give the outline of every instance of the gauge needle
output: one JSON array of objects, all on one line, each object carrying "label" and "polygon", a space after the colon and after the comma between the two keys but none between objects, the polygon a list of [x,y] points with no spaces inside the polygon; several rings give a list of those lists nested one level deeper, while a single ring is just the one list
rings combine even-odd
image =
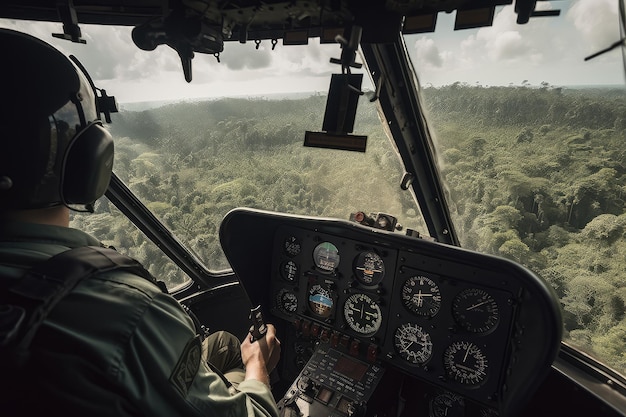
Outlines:
[{"label": "gauge needle", "polygon": [[482,302],[471,306],[466,309],[468,311],[478,307],[487,303],[488,303],[488,301],[484,301]]},{"label": "gauge needle", "polygon": [[470,348],[470,346],[468,346],[468,349],[467,347],[466,352],[463,359],[463,362],[465,362],[469,354]]},{"label": "gauge needle", "polygon": [[360,313],[360,317],[363,318],[364,309],[364,305],[362,303]]},{"label": "gauge needle", "polygon": [[422,293],[420,289],[419,292],[413,296],[417,299],[416,302],[417,306],[421,307],[423,304],[423,297],[433,296],[429,293]]}]

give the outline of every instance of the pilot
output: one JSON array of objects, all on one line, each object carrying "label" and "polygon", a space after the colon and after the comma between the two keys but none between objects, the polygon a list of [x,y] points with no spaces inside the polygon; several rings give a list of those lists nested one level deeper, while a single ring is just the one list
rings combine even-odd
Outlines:
[{"label": "pilot", "polygon": [[[15,398],[21,398],[20,415],[34,407],[46,415],[132,416],[276,416],[278,412],[269,384],[269,374],[278,361],[281,348],[273,326],[269,325],[265,339],[253,342],[249,336],[241,343],[224,331],[210,336],[204,344],[208,362],[199,355],[202,346],[193,321],[177,301],[150,281],[126,270],[118,269],[83,278],[49,313],[33,338],[29,357],[14,381],[4,380],[1,386],[19,386]],[[0,97],[2,101],[0,121],[0,337],[8,336],[3,321],[8,287],[19,281],[28,268],[68,249],[85,246],[101,246],[99,241],[84,232],[69,227],[70,207],[88,210],[106,190],[111,174],[113,159],[113,140],[100,123],[94,88],[87,75],[67,57],[48,44],[29,35],[0,28]],[[0,355],[6,356],[6,348],[0,339]],[[2,403],[9,399],[4,387]]]}]

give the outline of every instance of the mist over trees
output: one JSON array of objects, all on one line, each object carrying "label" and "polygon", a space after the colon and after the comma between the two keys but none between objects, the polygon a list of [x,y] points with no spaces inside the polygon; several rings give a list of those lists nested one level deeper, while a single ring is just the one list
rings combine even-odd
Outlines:
[{"label": "mist over trees", "polygon": [[[539,88],[470,86],[458,83],[444,87],[422,89],[423,101],[438,149],[438,156],[456,226],[464,247],[506,257],[524,264],[552,285],[563,306],[566,340],[585,349],[626,374],[626,216],[624,206],[626,195],[626,103],[623,90],[592,89],[568,90],[544,84]],[[370,136],[366,154],[302,147],[304,131],[321,129],[326,97],[320,95],[298,100],[232,99],[167,105],[156,109],[116,114],[110,128],[116,140],[115,172],[169,228],[214,270],[228,267],[218,243],[220,219],[233,207],[244,206],[294,213],[345,218],[355,210],[382,211],[397,216],[404,225],[425,232],[420,215],[409,193],[399,191],[402,170],[381,126],[375,105],[362,100],[354,132]],[[175,286],[186,279],[137,231],[113,213],[117,210],[106,201],[98,201],[94,215],[75,216],[72,224],[125,251],[148,265],[151,272]]]}]

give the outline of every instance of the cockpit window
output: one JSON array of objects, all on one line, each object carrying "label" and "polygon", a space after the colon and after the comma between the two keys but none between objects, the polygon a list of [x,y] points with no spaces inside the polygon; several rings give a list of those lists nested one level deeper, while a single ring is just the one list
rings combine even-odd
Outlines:
[{"label": "cockpit window", "polygon": [[464,247],[505,257],[524,264],[551,284],[561,301],[564,313],[565,341],[609,364],[621,373],[626,374],[624,335],[626,328],[625,210],[626,162],[624,147],[626,108],[622,51],[618,48],[586,61],[587,57],[621,39],[616,1],[579,1],[570,3],[547,2],[543,7],[562,9],[559,18],[534,18],[526,25],[516,25],[513,6],[498,9],[491,27],[456,32],[452,30],[454,15],[439,14],[436,33],[406,36],[405,40],[422,86],[421,95],[436,144],[454,221]]},{"label": "cockpit window", "polygon": [[[342,54],[339,44],[320,44],[319,39],[310,39],[309,45],[289,46],[268,42],[229,43],[219,57],[197,54],[193,61],[193,81],[186,83],[177,53],[164,45],[151,52],[140,51],[131,41],[131,28],[81,25],[86,46],[55,39],[50,34],[60,32],[60,24],[3,20],[0,24],[38,36],[68,54],[76,55],[88,70],[96,85],[117,98],[121,108],[108,126],[115,140],[114,171],[141,200],[210,270],[217,271],[230,268],[219,245],[218,234],[222,218],[234,207],[247,207],[291,213],[347,219],[355,212],[384,213],[396,217],[403,230],[410,229],[427,234],[419,209],[411,192],[399,188],[404,171],[381,121],[376,102],[370,102],[371,94],[361,95],[353,134],[368,136],[366,153],[303,147],[305,131],[322,131],[326,97],[332,73],[341,73],[341,67],[329,62]],[[152,266],[151,272],[175,287],[185,282],[184,274],[156,256],[159,251],[104,198],[96,206],[96,215],[74,215],[72,223]],[[365,75],[364,90],[371,93],[373,87]]]}]

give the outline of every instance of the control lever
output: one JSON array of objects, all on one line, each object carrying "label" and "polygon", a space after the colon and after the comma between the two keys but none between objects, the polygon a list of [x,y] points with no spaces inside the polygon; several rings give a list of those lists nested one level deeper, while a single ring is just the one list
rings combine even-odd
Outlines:
[{"label": "control lever", "polygon": [[[257,306],[251,309],[249,317],[252,323],[249,331],[251,336],[251,342],[253,343],[257,341],[260,343],[260,347],[264,355],[266,356],[268,349],[267,343],[265,339],[265,336],[267,332],[267,326],[265,323],[261,310],[261,305],[257,305]],[[270,384],[274,383],[279,379],[278,377],[277,370],[273,369],[270,373]]]},{"label": "control lever", "polygon": [[251,342],[254,342],[263,338],[267,332],[267,327],[264,321],[261,310],[261,306],[259,305],[251,309],[250,314],[250,318],[252,325],[250,329],[250,333],[252,337]]}]

